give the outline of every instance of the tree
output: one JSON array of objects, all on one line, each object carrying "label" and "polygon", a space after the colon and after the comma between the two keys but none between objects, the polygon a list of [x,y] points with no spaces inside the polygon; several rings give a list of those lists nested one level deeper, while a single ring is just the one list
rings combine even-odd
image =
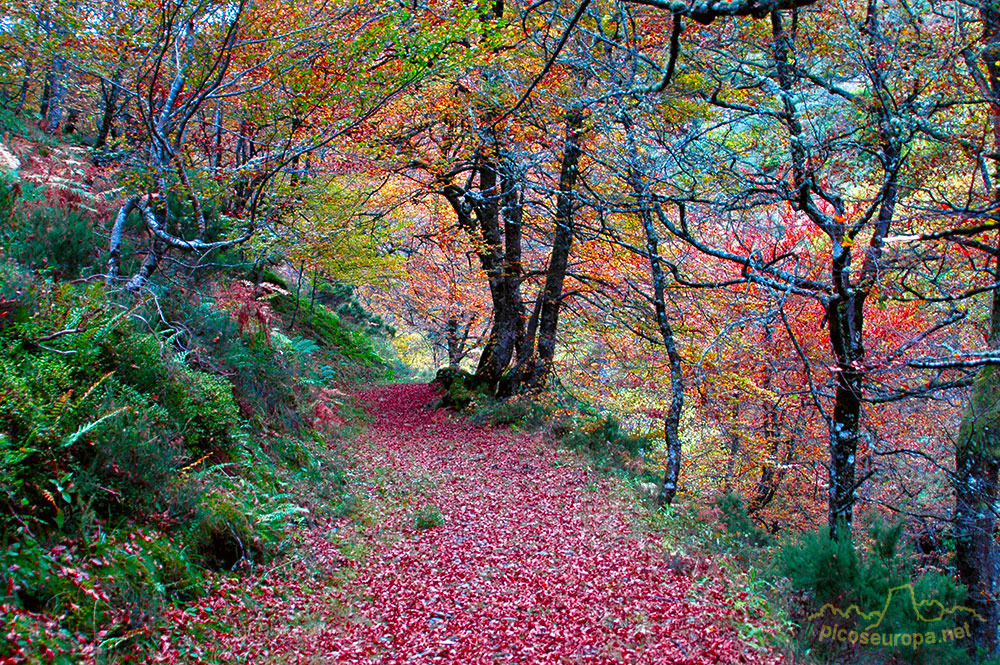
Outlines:
[{"label": "tree", "polygon": [[[429,62],[424,58],[397,58],[388,45],[424,42],[425,36],[413,37],[408,25],[395,25],[389,16],[346,3],[338,6],[302,5],[292,12],[241,2],[227,8],[194,3],[177,3],[156,14],[148,50],[141,54],[131,105],[142,135],[138,149],[144,174],[135,193],[120,209],[111,233],[109,280],[118,279],[122,228],[129,213],[138,211],[150,236],[150,246],[140,267],[125,285],[128,290],[141,289],[164,257],[173,249],[202,255],[242,243],[260,229],[276,223],[297,197],[274,186],[287,176],[295,184],[298,160],[314,154],[321,163],[333,144],[359,128],[405,88],[426,74]],[[212,239],[203,201],[212,196],[222,199],[221,216],[242,228],[230,230],[228,237]],[[208,145],[195,143],[198,124],[217,122]],[[172,200],[184,201],[192,220],[187,229],[170,206]],[[360,80],[349,77],[355,63],[369,63],[369,74]],[[233,163],[222,170],[221,151],[233,151]],[[334,49],[341,43],[356,43],[353,54]],[[422,47],[439,53],[447,43],[432,43]],[[223,100],[233,110],[225,121],[221,111]],[[215,108],[209,121],[204,110]]]}]

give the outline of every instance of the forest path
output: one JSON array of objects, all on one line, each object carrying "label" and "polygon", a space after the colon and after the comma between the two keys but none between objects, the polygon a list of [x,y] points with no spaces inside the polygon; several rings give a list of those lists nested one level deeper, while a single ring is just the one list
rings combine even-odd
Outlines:
[{"label": "forest path", "polygon": [[312,530],[307,546],[313,558],[311,579],[264,583],[240,603],[245,607],[237,633],[220,637],[223,647],[253,663],[527,663],[649,663],[666,664],[780,662],[780,658],[742,644],[736,626],[753,620],[718,583],[696,581],[667,565],[660,541],[641,527],[641,516],[622,485],[589,469],[585,460],[527,435],[468,424],[448,412],[430,410],[434,392],[428,385],[401,384],[372,389],[359,396],[373,419],[369,427],[346,448],[344,461],[357,498],[350,520]]}]

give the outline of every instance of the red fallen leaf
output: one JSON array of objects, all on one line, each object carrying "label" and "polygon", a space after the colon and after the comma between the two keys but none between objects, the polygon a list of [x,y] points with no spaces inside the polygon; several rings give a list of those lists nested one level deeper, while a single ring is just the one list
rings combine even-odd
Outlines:
[{"label": "red fallen leaf", "polygon": [[[178,628],[158,658],[179,659],[179,646],[192,632],[183,622],[214,621],[229,613],[241,623],[232,635],[204,629],[214,654],[235,654],[245,662],[432,663],[700,663],[779,663],[780,655],[752,652],[740,643],[729,617],[746,619],[732,610],[731,596],[712,577],[707,562],[696,562],[697,576],[709,580],[695,589],[691,578],[667,569],[654,538],[634,534],[628,517],[609,499],[607,481],[593,478],[529,437],[468,425],[423,408],[434,394],[425,385],[383,387],[364,395],[376,422],[344,452],[347,468],[378,514],[370,527],[340,521],[301,535],[318,562],[340,560],[339,543],[357,542],[370,549],[370,556],[351,563],[352,581],[335,587],[314,584],[314,578],[290,576],[284,581],[229,578],[203,605],[217,608],[214,616],[178,620],[184,612],[172,613]],[[442,526],[423,531],[413,528],[411,512],[424,503],[435,505],[446,520]],[[432,481],[403,500],[394,499],[415,475]],[[315,628],[302,629],[301,616],[308,616]],[[582,492],[591,482],[599,491]],[[312,575],[304,564],[295,571]]]}]

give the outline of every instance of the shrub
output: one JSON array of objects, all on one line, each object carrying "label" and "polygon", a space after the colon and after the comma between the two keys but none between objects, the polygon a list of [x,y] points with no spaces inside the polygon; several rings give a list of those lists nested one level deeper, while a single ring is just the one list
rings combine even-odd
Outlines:
[{"label": "shrub", "polygon": [[180,437],[170,437],[166,422],[166,413],[162,408],[151,406],[135,411],[131,417],[120,419],[120,427],[110,428],[92,440],[92,458],[88,466],[84,466],[82,473],[78,475],[77,486],[82,496],[89,497],[91,509],[108,518],[118,515],[129,515],[135,518],[156,514],[179,520],[193,511],[197,493],[178,473],[189,458],[182,446]]},{"label": "shrub", "polygon": [[[283,428],[287,431],[298,431],[304,424],[299,413],[303,404],[295,391],[297,367],[263,339],[241,335],[237,322],[225,312],[217,309],[208,301],[197,302],[172,295],[161,299],[161,308],[169,319],[185,322],[179,333],[171,329],[164,329],[165,333],[179,336],[179,341],[189,349],[186,357],[189,364],[217,373],[225,373],[227,382],[231,385],[233,400],[241,417],[262,426],[266,420],[268,429]],[[159,312],[149,312],[149,318],[156,320]]]},{"label": "shrub", "polygon": [[720,496],[715,502],[720,512],[722,521],[730,534],[751,545],[758,546],[763,546],[771,544],[773,540],[772,536],[753,522],[741,497],[737,493],[730,492]]},{"label": "shrub", "polygon": [[419,530],[426,530],[444,525],[444,519],[438,508],[431,504],[427,504],[416,511],[413,517],[413,523],[415,528]]},{"label": "shrub", "polygon": [[[914,569],[912,560],[901,546],[902,525],[884,528],[877,524],[869,532],[870,545],[864,549],[856,548],[852,542],[830,539],[826,531],[803,534],[782,546],[777,561],[777,570],[795,588],[806,592],[807,598],[801,619],[805,626],[799,638],[815,647],[814,654],[830,663],[858,651],[855,646],[821,639],[823,627],[843,627],[861,632],[878,622],[871,630],[880,633],[925,633],[954,627],[955,621],[947,612],[934,616],[934,602],[946,610],[959,606],[964,598],[964,590],[949,577],[933,571],[920,573]],[[940,664],[965,662],[967,657],[959,642],[940,642],[915,649],[911,646],[868,647],[884,653],[890,662]],[[855,605],[862,615],[848,611]],[[829,608],[850,614],[847,618]]]},{"label": "shrub", "polygon": [[529,396],[517,396],[502,400],[497,400],[480,393],[475,395],[475,412],[471,420],[480,423],[488,423],[495,426],[509,426],[514,428],[531,430],[539,428],[547,422],[556,420],[555,409]]},{"label": "shrub", "polygon": [[18,211],[18,206],[21,195],[21,187],[16,178],[4,173],[0,173],[0,227],[7,228],[12,227],[16,222],[16,218]]},{"label": "shrub", "polygon": [[298,311],[298,318],[311,332],[320,345],[334,348],[345,357],[371,367],[385,365],[384,361],[375,351],[365,333],[344,326],[339,317],[322,305],[317,305],[313,308],[301,301],[297,301],[294,295],[278,294],[270,300],[275,311],[288,316]]},{"label": "shrub", "polygon": [[258,413],[267,419],[271,428],[283,425],[286,431],[297,431],[304,425],[300,413],[300,401],[294,390],[296,382],[294,369],[287,360],[270,348],[262,345],[248,346],[240,340],[228,340],[220,350],[224,364],[231,370],[230,379],[242,413],[246,418]]},{"label": "shrub", "polygon": [[120,326],[112,333],[97,341],[99,346],[99,353],[97,360],[105,371],[114,371],[117,378],[145,395],[155,395],[159,393],[165,375],[163,342],[154,335],[139,333],[132,325]]},{"label": "shrub", "polygon": [[20,186],[8,184],[0,185],[0,217],[6,217],[7,224],[3,237],[8,254],[24,265],[39,270],[50,271],[55,279],[69,279],[79,277],[85,268],[94,265],[99,255],[100,240],[96,230],[95,220],[87,210],[67,200],[52,198],[29,211],[16,212],[16,201],[21,195]]},{"label": "shrub", "polygon": [[193,550],[202,563],[214,569],[232,570],[242,562],[252,562],[263,550],[263,544],[258,537],[253,519],[228,492],[220,489],[205,493],[200,502],[195,520],[188,533],[188,541]]},{"label": "shrub", "polygon": [[634,456],[647,447],[649,441],[642,437],[634,437],[622,431],[620,423],[615,418],[589,417],[579,417],[575,419],[575,426],[561,439],[568,447],[584,449],[594,453],[609,453],[613,455],[619,455],[623,451]]},{"label": "shrub", "polygon": [[[154,616],[158,615],[165,599],[159,591],[156,576],[156,561],[143,549],[128,549],[115,547],[105,555],[106,564],[99,577],[105,582],[104,590],[109,600],[108,604],[116,611],[118,621],[124,623],[124,628],[137,628],[149,624]],[[80,630],[93,627],[92,618],[87,610],[94,605],[83,603],[82,611],[76,615],[76,620],[70,623],[71,627]]]},{"label": "shrub", "polygon": [[199,596],[203,590],[202,578],[199,570],[189,557],[187,548],[179,545],[167,536],[161,535],[147,544],[146,548],[154,562],[156,582],[163,590],[166,598],[179,601],[190,600]]},{"label": "shrub", "polygon": [[186,447],[193,453],[199,456],[215,452],[228,453],[244,438],[245,434],[235,401],[231,384],[223,378],[187,368],[177,363],[169,364],[165,383],[162,387],[164,403],[185,439]]}]

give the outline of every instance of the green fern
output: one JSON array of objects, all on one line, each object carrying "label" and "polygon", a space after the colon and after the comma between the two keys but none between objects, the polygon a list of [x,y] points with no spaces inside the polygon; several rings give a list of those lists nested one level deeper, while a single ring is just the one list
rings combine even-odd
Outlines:
[{"label": "green fern", "polygon": [[63,443],[58,447],[63,448],[67,448],[76,444],[81,438],[97,428],[102,424],[107,421],[130,410],[131,407],[125,406],[105,414],[96,420],[88,422],[80,427],[64,439]]}]

